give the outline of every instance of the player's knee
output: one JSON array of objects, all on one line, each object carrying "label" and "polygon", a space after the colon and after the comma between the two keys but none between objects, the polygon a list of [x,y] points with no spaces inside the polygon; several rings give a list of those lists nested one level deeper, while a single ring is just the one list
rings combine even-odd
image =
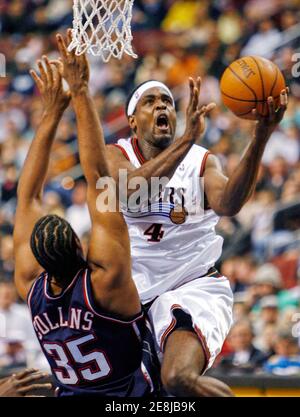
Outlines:
[{"label": "player's knee", "polygon": [[189,368],[180,368],[173,366],[167,369],[163,368],[161,373],[161,377],[164,388],[169,394],[176,396],[183,396],[186,390],[186,384],[190,379],[192,372]]}]

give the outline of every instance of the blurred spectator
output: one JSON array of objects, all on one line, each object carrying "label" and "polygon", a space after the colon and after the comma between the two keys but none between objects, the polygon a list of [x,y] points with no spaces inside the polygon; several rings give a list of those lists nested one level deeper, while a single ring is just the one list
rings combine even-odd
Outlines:
[{"label": "blurred spectator", "polygon": [[7,202],[8,201],[12,198],[16,197],[17,181],[17,170],[14,164],[9,164],[5,166],[5,177],[4,177],[1,189],[1,198],[3,202]]},{"label": "blurred spectator", "polygon": [[258,299],[270,295],[274,295],[278,293],[282,286],[282,281],[280,273],[278,269],[274,265],[267,263],[269,264],[265,264],[259,268],[257,270],[254,277],[253,283],[255,287],[256,293]]},{"label": "blurred spectator", "polygon": [[277,336],[278,332],[278,328],[277,324],[271,323],[265,325],[263,332],[257,336],[256,337],[253,342],[255,347],[262,351],[263,352],[269,357],[275,354],[275,343]]},{"label": "blurred spectator", "polygon": [[197,1],[193,0],[176,0],[173,4],[169,10],[165,19],[162,25],[163,29],[167,31],[171,31],[176,32],[184,31],[191,28],[195,26],[196,21],[197,17],[197,10],[202,7],[202,4],[197,4]]},{"label": "blurred spectator", "polygon": [[257,269],[253,277],[252,283],[247,290],[246,294],[247,304],[251,309],[253,308],[257,311],[260,305],[260,301],[263,297],[277,294],[282,285],[280,273],[276,267],[269,263],[263,265]]},{"label": "blurred spectator", "polygon": [[81,181],[75,185],[72,196],[72,203],[71,207],[67,209],[66,214],[66,218],[70,223],[74,230],[77,234],[79,238],[85,233],[89,231],[91,227],[90,218],[86,201],[86,197],[87,187],[85,182]]},{"label": "blurred spectator", "polygon": [[246,296],[247,304],[252,310],[255,313],[265,306],[269,303],[275,307],[282,311],[289,307],[297,307],[300,301],[294,296],[292,292],[283,288],[283,283],[281,274],[278,268],[274,265],[267,263],[257,269],[252,285],[247,289]]},{"label": "blurred spectator", "polygon": [[300,355],[298,343],[297,339],[293,337],[290,330],[284,330],[279,332],[275,342],[275,355],[271,356],[271,357],[264,366],[264,370],[269,373],[276,375],[288,376],[293,375],[300,375]]},{"label": "blurred spectator", "polygon": [[248,305],[247,304],[247,297],[245,292],[237,292],[234,294],[233,315],[234,322],[237,322],[247,318],[250,310]]},{"label": "blurred spectator", "polygon": [[273,160],[279,157],[283,158],[289,165],[294,166],[299,160],[300,151],[299,132],[295,126],[290,126],[284,130],[275,132],[272,136],[268,142],[262,159],[263,163],[269,166]]},{"label": "blurred spectator", "polygon": [[1,237],[0,244],[0,276],[2,276],[7,279],[12,279],[14,269],[13,250],[13,239],[11,235],[5,234],[5,235]]},{"label": "blurred spectator", "polygon": [[60,216],[64,216],[65,214],[65,208],[62,203],[60,196],[57,192],[53,191],[47,191],[44,196],[44,200],[45,210],[47,213],[56,215]]},{"label": "blurred spectator", "polygon": [[27,306],[16,304],[17,295],[13,282],[0,282],[0,368],[11,369],[22,367],[33,363],[41,365],[43,368],[47,368],[46,362],[40,350],[39,344],[34,333],[29,312]]},{"label": "blurred spectator", "polygon": [[266,189],[262,190],[257,193],[257,197],[255,202],[256,208],[253,207],[251,230],[251,241],[255,258],[258,262],[262,263],[269,257],[270,247],[270,243],[274,237],[273,232],[273,227],[274,213],[276,209],[276,196],[274,192],[274,188],[275,187],[271,186]]},{"label": "blurred spectator", "polygon": [[257,31],[251,36],[248,42],[245,46],[241,52],[241,56],[256,55],[263,56],[266,58],[271,58],[274,47],[275,48],[280,44],[281,40],[281,35],[279,31],[275,26],[273,22],[270,18],[264,18],[258,25]]},{"label": "blurred spectator", "polygon": [[277,300],[276,296],[268,295],[270,296],[263,296],[259,303],[260,307],[260,311],[253,324],[255,334],[262,334],[264,331],[267,325],[277,325],[279,320],[278,300]]},{"label": "blurred spectator", "polygon": [[209,42],[216,31],[216,23],[209,14],[210,9],[208,1],[201,1],[201,7],[197,7],[196,12],[194,25],[183,33],[180,39],[181,45],[186,47],[190,46],[197,47],[205,45]]},{"label": "blurred spectator", "polygon": [[253,342],[254,334],[250,322],[246,320],[242,320],[236,322],[232,327],[228,338],[228,342],[232,350],[232,353],[224,357],[220,362],[218,366],[218,370],[225,373],[228,375],[239,375],[251,373],[259,370],[267,359],[267,355],[254,347]]},{"label": "blurred spectator", "polygon": [[218,20],[217,28],[219,37],[222,42],[226,44],[232,44],[240,39],[242,35],[242,21],[239,12],[232,7],[228,6],[227,10],[225,10]]},{"label": "blurred spectator", "polygon": [[252,284],[254,275],[256,270],[256,265],[254,259],[249,255],[245,256],[234,256],[225,260],[222,264],[221,269],[221,273],[230,279],[231,287],[234,293],[244,291]]},{"label": "blurred spectator", "polygon": [[165,1],[161,0],[136,0],[134,3],[134,9],[132,26],[134,30],[145,29],[153,29],[159,27],[165,16],[167,11],[167,8],[165,4]]},{"label": "blurred spectator", "polygon": [[284,184],[287,179],[288,175],[288,164],[286,160],[282,157],[278,156],[271,161],[268,167],[269,172],[268,173],[268,178],[266,182],[265,186],[273,192],[276,199],[280,197],[282,190]]}]

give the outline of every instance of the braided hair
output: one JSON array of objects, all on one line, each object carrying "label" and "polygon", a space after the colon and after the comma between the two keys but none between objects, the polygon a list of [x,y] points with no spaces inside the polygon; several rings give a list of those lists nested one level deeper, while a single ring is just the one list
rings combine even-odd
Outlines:
[{"label": "braided hair", "polygon": [[86,267],[86,263],[79,253],[79,239],[69,223],[62,218],[56,215],[47,215],[38,220],[34,227],[30,240],[31,249],[38,263],[50,274],[55,277],[56,281],[64,281],[70,279],[72,279],[79,269]]}]

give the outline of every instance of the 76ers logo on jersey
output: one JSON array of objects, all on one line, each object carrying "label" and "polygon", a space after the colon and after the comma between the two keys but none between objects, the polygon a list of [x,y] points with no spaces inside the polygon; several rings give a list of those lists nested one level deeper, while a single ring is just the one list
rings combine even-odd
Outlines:
[{"label": "76ers logo on jersey", "polygon": [[176,188],[174,187],[165,187],[164,189],[160,190],[158,197],[158,201],[160,204],[167,203],[175,207],[176,207],[176,211],[180,211],[181,209],[179,208],[184,208],[185,204],[185,194],[187,190],[185,188],[181,187]]},{"label": "76ers logo on jersey", "polygon": [[172,192],[170,192],[170,197],[169,201],[174,207],[170,209],[169,217],[171,221],[175,224],[181,224],[185,223],[186,219],[188,213],[185,207],[185,194],[187,190],[186,189],[181,187],[176,189],[173,186],[168,189]]},{"label": "76ers logo on jersey", "polygon": [[175,208],[171,209],[169,216],[171,221],[175,224],[181,224],[185,223],[187,215],[188,215],[187,211],[184,207],[180,206],[176,206]]}]

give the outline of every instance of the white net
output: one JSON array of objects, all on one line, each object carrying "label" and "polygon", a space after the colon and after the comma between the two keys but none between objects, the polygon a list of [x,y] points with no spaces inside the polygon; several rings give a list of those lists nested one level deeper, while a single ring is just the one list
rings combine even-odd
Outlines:
[{"label": "white net", "polygon": [[72,36],[73,40],[69,46],[69,50],[75,49],[75,53],[79,55],[87,52],[93,55],[101,57],[105,63],[113,57],[121,59],[124,53],[136,58],[138,57],[134,52],[131,44],[133,39],[131,31],[132,9],[134,0],[74,0],[74,15]]}]

